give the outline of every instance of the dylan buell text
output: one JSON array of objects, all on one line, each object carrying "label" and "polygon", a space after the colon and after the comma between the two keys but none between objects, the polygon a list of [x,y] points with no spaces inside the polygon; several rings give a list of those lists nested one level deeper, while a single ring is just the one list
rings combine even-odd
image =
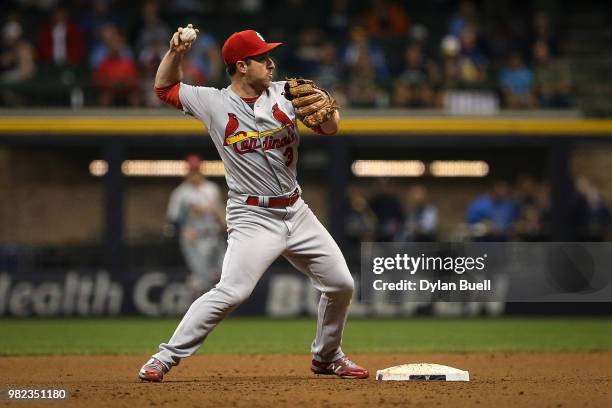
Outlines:
[{"label": "dylan buell text", "polygon": [[373,280],[373,286],[374,290],[379,291],[427,291],[432,293],[437,292],[460,291],[491,291],[491,279],[486,279],[479,282],[471,282],[468,280],[463,279],[456,282],[444,282],[440,280],[432,281],[421,279],[417,281],[409,280],[402,280],[395,282],[385,282],[381,280]]}]

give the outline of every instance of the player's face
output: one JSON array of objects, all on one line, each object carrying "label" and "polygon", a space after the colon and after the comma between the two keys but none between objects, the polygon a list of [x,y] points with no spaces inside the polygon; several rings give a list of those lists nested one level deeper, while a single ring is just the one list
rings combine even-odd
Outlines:
[{"label": "player's face", "polygon": [[266,53],[248,58],[252,61],[247,65],[246,80],[256,89],[267,89],[271,84],[275,67],[275,65],[268,53]]}]

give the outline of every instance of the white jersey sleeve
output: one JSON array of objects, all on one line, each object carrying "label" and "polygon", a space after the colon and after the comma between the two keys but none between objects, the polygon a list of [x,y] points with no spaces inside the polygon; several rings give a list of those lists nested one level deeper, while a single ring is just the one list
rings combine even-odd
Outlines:
[{"label": "white jersey sleeve", "polygon": [[181,82],[179,90],[179,98],[185,113],[190,115],[204,122],[204,124],[208,127],[211,121],[211,101],[215,98],[219,98],[220,91],[215,88],[189,85]]}]

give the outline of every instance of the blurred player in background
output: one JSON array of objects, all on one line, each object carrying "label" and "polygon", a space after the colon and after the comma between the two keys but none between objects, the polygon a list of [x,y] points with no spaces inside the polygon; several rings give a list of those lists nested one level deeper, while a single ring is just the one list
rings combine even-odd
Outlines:
[{"label": "blurred player in background", "polygon": [[220,278],[223,255],[225,251],[225,216],[218,186],[204,177],[200,170],[201,158],[193,153],[186,157],[188,172],[184,181],[173,191],[170,197],[167,213],[167,220],[173,224],[179,235],[181,249],[190,273],[187,282],[192,295],[196,297],[212,288]]},{"label": "blurred player in background", "polygon": [[406,209],[404,223],[395,238],[396,241],[405,242],[432,242],[438,239],[439,222],[438,211],[437,207],[430,201],[427,188],[423,185],[417,184],[410,188],[408,196],[408,208]]}]

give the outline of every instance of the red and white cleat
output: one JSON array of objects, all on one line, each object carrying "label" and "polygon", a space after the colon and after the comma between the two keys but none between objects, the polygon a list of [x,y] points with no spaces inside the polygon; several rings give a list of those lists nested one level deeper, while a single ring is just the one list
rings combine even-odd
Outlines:
[{"label": "red and white cleat", "polygon": [[344,379],[366,379],[369,375],[368,370],[358,365],[350,360],[346,357],[343,357],[330,363],[323,363],[313,359],[311,366],[311,370],[314,374],[329,375],[335,375]]},{"label": "red and white cleat", "polygon": [[169,368],[164,364],[156,358],[152,357],[144,364],[140,370],[138,375],[141,380],[155,382],[162,382],[164,374],[168,372]]}]

